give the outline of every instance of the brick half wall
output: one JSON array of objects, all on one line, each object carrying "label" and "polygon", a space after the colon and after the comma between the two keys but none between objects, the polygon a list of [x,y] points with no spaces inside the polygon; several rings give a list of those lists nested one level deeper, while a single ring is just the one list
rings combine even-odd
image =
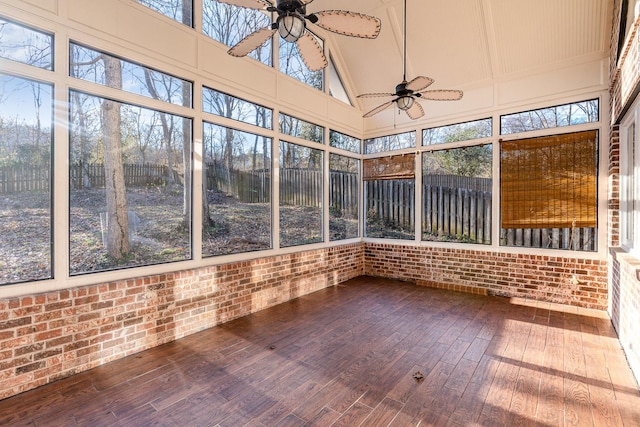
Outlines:
[{"label": "brick half wall", "polygon": [[345,245],[176,272],[0,300],[0,399],[4,398],[174,340],[309,293],[334,285],[363,274],[363,243]]},{"label": "brick half wall", "polygon": [[567,257],[519,254],[488,251],[372,243],[365,243],[365,275],[394,278],[413,282],[417,284],[467,292],[526,298],[598,309],[607,310],[607,260],[596,260]]}]

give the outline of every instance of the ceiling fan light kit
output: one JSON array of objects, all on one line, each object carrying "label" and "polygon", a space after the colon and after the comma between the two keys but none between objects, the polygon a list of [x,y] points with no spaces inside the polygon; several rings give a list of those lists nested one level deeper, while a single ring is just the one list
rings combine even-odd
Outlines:
[{"label": "ceiling fan light kit", "polygon": [[405,95],[398,98],[397,103],[399,109],[405,111],[409,110],[413,105],[414,101],[413,97]]},{"label": "ceiling fan light kit", "polygon": [[279,17],[275,25],[277,26],[278,32],[282,38],[288,42],[296,42],[301,37],[305,30],[305,25],[304,18],[295,12],[291,12]]},{"label": "ceiling fan light kit", "polygon": [[306,66],[312,71],[318,71],[328,65],[323,49],[312,34],[306,30],[306,20],[328,31],[347,36],[372,39],[377,37],[380,31],[381,21],[375,17],[342,10],[329,10],[312,13],[307,15],[306,8],[313,0],[277,0],[276,6],[270,0],[217,0],[221,3],[257,10],[264,10],[278,14],[276,21],[270,25],[259,29],[249,34],[228,50],[229,55],[240,57],[245,56],[262,45],[277,32],[286,42],[295,42],[299,52]]}]

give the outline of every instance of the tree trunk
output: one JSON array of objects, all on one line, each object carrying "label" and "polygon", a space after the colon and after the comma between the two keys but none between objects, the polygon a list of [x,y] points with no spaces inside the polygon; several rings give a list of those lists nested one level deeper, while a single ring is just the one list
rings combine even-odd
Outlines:
[{"label": "tree trunk", "polygon": [[[116,259],[122,259],[129,251],[129,236],[128,213],[126,197],[126,188],[124,178],[124,171],[121,153],[121,107],[120,103],[105,99],[102,104],[102,123],[104,143],[104,160],[106,188],[106,212],[108,225],[107,230],[107,250],[110,256]],[[110,87],[122,87],[121,66],[120,60],[104,55],[106,84]]]},{"label": "tree trunk", "polygon": [[[190,119],[184,118],[182,121],[182,132],[183,136],[182,147],[184,179],[183,182],[183,227],[186,231],[190,228],[191,222],[191,211],[192,201],[191,197],[192,191],[192,157],[191,153],[192,129],[192,123]],[[183,84],[182,93],[185,106],[191,106],[191,88],[189,85]],[[206,200],[203,200],[203,204],[206,204]]]}]

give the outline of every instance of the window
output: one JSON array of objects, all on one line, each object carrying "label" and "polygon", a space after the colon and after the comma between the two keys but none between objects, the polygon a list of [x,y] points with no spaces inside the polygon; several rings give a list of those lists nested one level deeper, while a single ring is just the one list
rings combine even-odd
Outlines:
[{"label": "window", "polygon": [[595,122],[599,121],[599,101],[596,99],[587,101],[579,102],[517,113],[501,116],[501,135],[544,129]]},{"label": "window", "polygon": [[361,140],[333,130],[330,130],[329,137],[330,146],[357,153],[361,153]]},{"label": "window", "polygon": [[[70,91],[70,197],[69,204],[70,274],[78,274],[191,259],[191,119],[77,92]],[[107,75],[107,82],[118,77]]]},{"label": "window", "polygon": [[582,251],[595,251],[597,233],[597,186],[598,140],[597,130],[501,142],[501,166],[500,179],[501,245],[560,249]]},{"label": "window", "polygon": [[402,155],[382,158],[368,159],[363,162],[363,169],[364,191],[366,215],[365,222],[365,236],[372,237],[415,240],[415,154]]},{"label": "window", "polygon": [[272,129],[272,110],[268,108],[258,105],[210,88],[203,87],[203,111],[242,122],[268,129]]},{"label": "window", "polygon": [[136,0],[137,2],[150,8],[176,21],[191,27],[193,22],[193,0]]},{"label": "window", "polygon": [[280,141],[279,179],[280,207],[280,247],[287,247],[313,243],[323,242],[323,225],[322,221],[323,197],[323,151],[291,143]]},{"label": "window", "polygon": [[[324,90],[324,75],[323,70],[315,71],[309,70],[305,64],[298,50],[296,42],[288,42],[281,38],[279,40],[279,68],[281,72],[290,76],[306,84],[319,90]],[[307,31],[314,37],[321,47],[324,47],[324,42],[307,28]]]},{"label": "window", "polygon": [[416,145],[416,133],[413,131],[404,133],[374,138],[365,140],[364,145],[365,154],[370,154],[403,149],[417,146]]},{"label": "window", "polygon": [[268,249],[272,248],[271,229],[271,138],[266,137],[208,123],[204,123],[204,141],[206,169],[203,174],[203,182],[206,197],[205,220],[203,227],[203,256],[229,254]]},{"label": "window", "polygon": [[281,113],[279,120],[280,132],[288,135],[293,136],[313,142],[323,143],[324,139],[324,128],[306,121]]},{"label": "window", "polygon": [[53,86],[48,84],[8,75],[0,74],[0,159],[0,233],[2,240],[0,247],[0,285],[48,278],[52,277],[52,219],[51,156],[53,145],[52,128]]},{"label": "window", "polygon": [[0,57],[30,65],[48,70],[53,70],[53,36],[37,30],[4,19],[0,17]]},{"label": "window", "polygon": [[640,0],[621,0],[621,6],[620,27],[619,29],[617,51],[617,60],[619,61],[623,47],[624,47],[627,36],[633,27],[633,25],[640,13]]},{"label": "window", "polygon": [[628,121],[621,126],[620,139],[620,217],[621,239],[622,246],[628,251],[637,252],[637,244],[638,238],[636,237],[638,208],[638,182],[640,170],[640,154],[636,148],[638,130],[636,124],[636,109],[634,108],[630,111],[631,115],[631,122]]},{"label": "window", "polygon": [[333,59],[330,56],[329,61],[329,91],[330,95],[337,99],[338,99],[347,104],[352,105],[341,78],[336,68]]},{"label": "window", "polygon": [[464,141],[492,137],[492,118],[473,121],[427,129],[423,130],[423,146],[453,142]]},{"label": "window", "polygon": [[492,145],[474,146],[422,153],[422,241],[438,241],[491,244],[492,171]]},{"label": "window", "polygon": [[[229,47],[233,46],[250,34],[261,28],[270,27],[271,23],[270,13],[263,11],[239,7],[219,2],[216,0],[205,0],[203,3],[203,33],[207,36]],[[272,65],[272,53],[273,37],[270,37],[264,44],[248,54],[247,56],[270,66]]]},{"label": "window", "polygon": [[360,182],[359,167],[360,160],[332,153],[330,154],[329,205],[329,222],[330,240],[338,240],[359,237],[359,232],[358,226],[359,216],[358,205]]},{"label": "window", "polygon": [[[114,56],[72,43],[70,43],[70,75],[73,77],[148,97],[177,105],[192,107],[192,83],[190,82]],[[120,78],[107,81],[105,67],[108,64],[112,65]]]}]

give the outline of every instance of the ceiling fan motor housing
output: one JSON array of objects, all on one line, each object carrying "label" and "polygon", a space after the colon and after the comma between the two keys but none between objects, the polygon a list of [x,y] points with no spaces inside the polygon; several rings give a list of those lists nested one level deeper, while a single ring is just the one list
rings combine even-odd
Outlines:
[{"label": "ceiling fan motor housing", "polygon": [[409,95],[414,94],[412,90],[406,88],[408,82],[404,81],[403,82],[397,85],[395,90],[396,92],[396,96],[400,97]]},{"label": "ceiling fan motor housing", "polygon": [[278,0],[277,7],[278,13],[283,12],[296,12],[301,15],[304,16],[306,12],[306,5],[301,2],[302,1],[296,0]]}]

